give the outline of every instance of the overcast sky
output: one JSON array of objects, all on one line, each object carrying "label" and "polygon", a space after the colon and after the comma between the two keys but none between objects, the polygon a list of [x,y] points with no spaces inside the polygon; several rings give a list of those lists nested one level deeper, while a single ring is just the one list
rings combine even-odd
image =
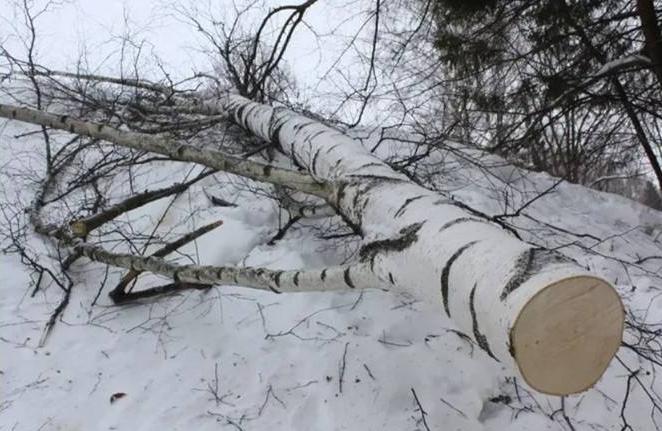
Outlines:
[{"label": "overcast sky", "polygon": [[[38,17],[38,61],[51,68],[74,70],[82,52],[86,53],[88,64],[98,72],[115,73],[119,71],[119,40],[123,35],[131,34],[133,40],[142,42],[146,62],[153,66],[154,61],[146,61],[154,54],[162,60],[167,70],[175,77],[188,76],[193,69],[208,70],[208,58],[198,49],[204,44],[199,34],[174,12],[171,0],[71,0]],[[368,17],[371,2],[367,0],[321,0],[306,13],[306,21],[318,36],[303,26],[299,28],[285,58],[302,89],[333,90],[333,74],[324,76],[338,58],[348,40]],[[0,15],[4,21],[0,26],[0,39],[21,58],[24,52],[15,36],[17,32],[25,32],[21,13],[12,0],[0,0]],[[234,14],[233,2],[229,0],[210,0],[206,1],[178,1],[176,5],[187,7],[194,5],[202,10],[213,8],[215,17],[220,20],[230,20]],[[299,3],[299,0],[282,1],[269,0],[258,2],[258,12],[244,20],[247,29],[273,5]],[[354,50],[349,49],[337,68],[345,73],[356,59]],[[35,11],[45,5],[45,0],[33,0]],[[238,5],[246,4],[244,0],[237,0]]]}]

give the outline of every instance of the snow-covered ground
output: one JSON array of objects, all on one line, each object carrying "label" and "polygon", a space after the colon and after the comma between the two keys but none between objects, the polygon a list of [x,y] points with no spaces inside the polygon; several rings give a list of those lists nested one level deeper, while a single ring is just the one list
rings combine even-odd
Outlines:
[{"label": "snow-covered ground", "polygon": [[[505,373],[498,364],[453,330],[453,323],[443,315],[439,299],[419,297],[416,292],[365,292],[276,294],[235,287],[218,287],[117,307],[102,292],[97,306],[91,306],[106,275],[103,266],[82,261],[73,267],[75,282],[70,303],[43,347],[38,346],[44,326],[62,294],[54,284],[30,297],[35,279],[14,255],[0,255],[0,430],[171,430],[206,429],[265,430],[501,430],[622,429],[624,417],[634,430],[653,430],[660,414],[647,395],[662,390],[649,363],[642,363],[625,347],[595,389],[563,400],[530,392],[521,380]],[[662,259],[649,259],[638,265],[625,263],[661,254],[658,237],[662,231],[662,214],[617,196],[563,183],[511,220],[525,239],[560,249],[617,285],[630,311],[643,321],[655,325],[662,316],[659,273]],[[346,258],[353,248],[337,247],[338,242],[316,239],[315,233],[329,221],[295,227],[272,247],[266,244],[278,228],[278,214],[272,200],[245,192],[244,184],[223,174],[198,184],[174,202],[161,229],[185,230],[220,218],[225,224],[185,249],[198,263],[256,265],[280,268],[320,267]],[[438,186],[473,207],[489,214],[510,213],[558,181],[548,175],[523,172],[494,158],[480,157],[485,170],[474,163],[477,153],[435,153],[433,161],[442,162],[443,174],[435,177]],[[35,159],[25,140],[13,140],[14,125],[0,134],[0,165],[4,174]],[[167,198],[129,215],[137,229],[150,227],[172,202]],[[28,183],[1,175],[4,199],[20,196],[27,202],[32,191]],[[211,206],[202,189],[236,203],[238,207]],[[189,166],[167,170],[158,171],[161,178],[182,179]],[[31,237],[29,247],[40,248],[40,239]],[[143,286],[155,283],[157,277],[143,277]],[[629,383],[630,392],[625,409],[621,410]],[[632,379],[626,367],[641,371]],[[117,280],[121,272],[110,272],[110,280]],[[143,180],[153,188],[154,176]]]}]

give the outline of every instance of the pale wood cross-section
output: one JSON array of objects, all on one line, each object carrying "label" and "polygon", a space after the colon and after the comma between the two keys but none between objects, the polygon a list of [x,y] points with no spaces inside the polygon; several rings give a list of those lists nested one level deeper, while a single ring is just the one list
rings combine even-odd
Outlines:
[{"label": "pale wood cross-section", "polygon": [[540,392],[555,395],[564,395],[581,392],[593,386],[603,374],[621,344],[624,321],[624,309],[620,298],[614,289],[604,280],[588,276],[565,278],[548,286],[536,294],[521,311],[511,331],[511,340],[516,361],[524,378],[529,385]]}]

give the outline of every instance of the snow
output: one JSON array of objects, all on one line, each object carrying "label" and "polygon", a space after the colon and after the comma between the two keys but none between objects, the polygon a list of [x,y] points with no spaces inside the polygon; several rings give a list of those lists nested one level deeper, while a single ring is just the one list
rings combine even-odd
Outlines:
[{"label": "snow", "polygon": [[[482,351],[458,335],[438,304],[416,294],[370,290],[365,292],[276,294],[235,287],[220,287],[119,307],[112,306],[103,292],[98,305],[90,307],[104,275],[103,266],[82,262],[73,267],[76,282],[68,308],[43,347],[38,346],[44,324],[62,294],[54,284],[31,298],[31,276],[15,255],[0,255],[0,272],[5,280],[0,286],[0,430],[154,430],[158,429],[425,430],[413,392],[423,406],[430,429],[459,430],[569,430],[560,411],[561,399],[531,393]],[[662,230],[661,214],[618,196],[564,183],[523,211],[530,217],[572,232],[594,235],[603,241],[566,234],[522,216],[512,221],[526,239],[555,246],[618,285],[629,309],[651,324],[659,321],[662,313],[658,273],[662,260],[651,259],[637,266],[620,263],[660,254],[657,238]],[[356,247],[334,248],[338,243],[316,239],[314,233],[328,221],[310,222],[292,231],[273,246],[265,245],[278,228],[278,214],[269,198],[246,193],[246,183],[224,175],[216,175],[176,200],[163,229],[191,227],[222,218],[224,224],[186,250],[201,263],[263,265],[272,268],[315,268],[344,261]],[[492,157],[480,156],[482,164],[494,167],[488,172],[467,161],[480,155],[466,151],[463,158],[446,153],[435,156],[444,161],[444,174],[437,182],[459,199],[489,214],[513,210],[558,181],[548,175],[524,172]],[[594,390],[564,399],[565,410],[575,429],[618,429],[628,372],[616,360]],[[634,429],[652,429],[651,405],[641,387],[634,383],[625,414]],[[166,198],[130,215],[137,227],[149,227],[170,202]],[[0,166],[17,166],[12,150],[17,147],[7,127],[0,141]],[[237,208],[212,207],[201,191],[202,187],[238,204]],[[3,181],[5,200],[17,193],[28,200],[30,186]],[[639,366],[633,354],[622,348],[618,357],[633,370]],[[174,171],[159,170],[160,180],[184,177],[183,166]],[[659,390],[659,384],[644,373],[651,368],[643,363],[642,382]],[[41,247],[39,238],[30,238],[30,246]],[[143,284],[153,283],[157,277],[144,277]],[[154,175],[142,177],[153,187]],[[112,271],[110,277],[116,280],[122,273]],[[111,402],[112,395],[127,394]]]},{"label": "snow", "polygon": [[[121,307],[112,306],[105,289],[95,307],[90,306],[105,275],[104,267],[86,262],[74,265],[76,283],[69,305],[44,346],[38,347],[44,326],[62,293],[54,284],[30,297],[35,279],[13,254],[0,256],[0,430],[241,430],[425,430],[413,391],[426,412],[425,419],[431,430],[568,430],[560,399],[528,392],[521,379],[515,380],[481,350],[459,336],[439,303],[432,303],[423,295],[382,291],[276,294],[235,287],[219,287]],[[644,322],[656,325],[662,318],[660,274],[662,259],[650,259],[638,265],[623,264],[661,254],[662,214],[621,197],[563,183],[512,221],[526,240],[557,248],[617,285],[628,309]],[[273,246],[266,245],[278,228],[279,215],[270,199],[248,193],[245,181],[219,174],[176,200],[161,231],[181,232],[221,218],[223,225],[184,250],[200,263],[258,265],[274,268],[317,268],[346,261],[357,248],[354,242],[339,248],[340,241],[316,239],[314,234],[335,224],[327,219],[301,224]],[[431,162],[443,162],[444,176],[437,176],[435,186],[487,214],[510,213],[558,181],[547,175],[522,171],[499,160],[455,147],[451,152],[435,153]],[[66,70],[78,57],[71,40],[89,39],[93,48],[102,47],[108,32],[95,34],[107,15],[120,16],[120,2],[114,1],[104,10],[95,2],[82,3],[80,13],[70,14],[67,5],[50,15],[42,51],[47,64]],[[616,360],[594,390],[565,399],[563,406],[575,430],[622,429],[621,409],[629,372]],[[26,178],[6,178],[12,168],[40,171],[38,151],[24,140],[13,140],[14,126],[1,127],[0,134],[0,203],[29,202],[35,186]],[[617,356],[633,370],[641,366],[642,387],[634,380],[624,415],[635,430],[653,430],[660,414],[646,397],[646,389],[662,390],[648,364],[641,363],[625,348]],[[196,44],[187,27],[174,30],[173,19],[158,15],[154,50],[176,74],[201,61],[196,50],[181,50]],[[320,52],[304,31],[288,59],[305,89],[324,90],[318,71],[325,71],[339,53],[328,49],[328,58],[312,58],[310,51]],[[137,230],[149,230],[171,201],[164,199],[129,215]],[[143,178],[145,188],[185,177],[186,168],[164,168]],[[334,9],[341,16],[331,21],[326,10],[314,11],[314,28],[355,15],[353,2],[342,2]],[[140,28],[149,21],[154,8],[145,1],[127,6]],[[212,207],[203,195],[202,188],[236,204],[236,208]],[[379,147],[385,156],[405,149],[395,140]],[[49,262],[42,239],[29,238],[29,245]],[[159,278],[143,275],[141,285],[153,285]],[[122,275],[120,271],[111,271],[109,287]],[[120,62],[108,61],[100,70],[112,69]],[[92,49],[90,64],[96,64],[96,49]],[[542,223],[582,235],[565,233]],[[110,403],[116,393],[127,394]]]}]

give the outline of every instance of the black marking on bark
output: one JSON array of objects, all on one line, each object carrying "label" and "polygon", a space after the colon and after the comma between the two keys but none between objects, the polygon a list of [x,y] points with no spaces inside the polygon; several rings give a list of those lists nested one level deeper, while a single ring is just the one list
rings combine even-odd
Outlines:
[{"label": "black marking on bark", "polygon": [[177,283],[181,282],[180,276],[178,272],[179,271],[174,271],[173,276],[173,280]]},{"label": "black marking on bark", "polygon": [[419,195],[419,196],[408,198],[395,214],[393,218],[397,218],[404,214],[405,211],[408,205],[415,201],[420,199],[426,197],[426,195]]},{"label": "black marking on bark", "polygon": [[402,179],[388,176],[381,175],[355,174],[350,174],[346,177],[357,178],[364,180],[378,180],[381,182],[397,183],[401,183],[407,181]]},{"label": "black marking on bark", "polygon": [[391,283],[391,284],[395,285],[394,277],[393,276],[391,272],[389,272],[388,277],[389,275],[389,279]]},{"label": "black marking on bark", "polygon": [[359,167],[358,169],[364,169],[372,166],[379,167],[383,166],[385,164],[378,162],[369,162]]},{"label": "black marking on bark", "polygon": [[483,350],[491,357],[499,362],[500,362],[494,355],[491,350],[488,342],[486,337],[480,332],[478,324],[474,301],[477,284],[475,284],[470,294],[470,312],[472,319],[473,334],[476,341],[479,347]]},{"label": "black marking on bark", "polygon": [[74,133],[75,129],[74,124],[70,124],[68,129],[70,133]]},{"label": "black marking on bark", "polygon": [[367,207],[370,200],[370,198],[369,196],[364,199],[363,204],[361,210],[362,215],[365,211],[365,210]]},{"label": "black marking on bark", "polygon": [[336,171],[342,162],[344,160],[340,159],[337,159],[332,170],[332,171]]},{"label": "black marking on bark", "polygon": [[360,260],[364,262],[370,261],[371,266],[371,270],[374,270],[374,261],[376,256],[381,253],[398,252],[402,251],[406,249],[418,240],[418,232],[421,229],[425,222],[418,222],[401,229],[399,237],[382,240],[374,241],[363,246],[359,252]]},{"label": "black marking on bark", "polygon": [[236,109],[236,106],[238,106],[242,104],[244,102],[240,102],[239,100],[232,100],[228,105],[229,109],[231,110]]},{"label": "black marking on bark", "polygon": [[255,103],[251,103],[245,113],[244,120],[242,121],[245,126],[245,128],[249,129],[248,124],[248,120],[253,113],[253,111],[259,110],[260,107],[261,106]]},{"label": "black marking on bark", "polygon": [[355,288],[355,286],[351,278],[350,273],[350,267],[347,267],[344,272],[344,280],[347,285],[351,288]]},{"label": "black marking on bark", "polygon": [[283,273],[283,271],[278,271],[274,276],[274,281],[277,287],[280,287],[280,280],[281,276]]},{"label": "black marking on bark", "polygon": [[312,140],[325,133],[326,133],[326,130],[321,130],[319,131],[314,133],[308,136],[306,139],[308,142],[312,142]]},{"label": "black marking on bark", "polygon": [[453,205],[453,201],[451,199],[445,198],[447,199],[440,199],[434,202],[433,205],[437,206],[438,205]]},{"label": "black marking on bark", "polygon": [[361,181],[358,183],[362,184],[366,184],[365,185],[361,192],[365,194],[369,192],[378,187],[389,185],[392,182],[379,179],[373,178],[375,177],[365,176],[366,180],[365,181]]},{"label": "black marking on bark", "polygon": [[269,134],[270,142],[281,149],[282,151],[282,146],[280,142],[280,133],[285,123],[274,121],[275,126],[271,127],[270,130]]},{"label": "black marking on bark", "polygon": [[67,121],[68,117],[67,115],[62,115],[60,118],[60,122],[64,124]]},{"label": "black marking on bark", "polygon": [[[365,200],[369,194],[374,188],[385,186],[389,184],[384,181],[371,176],[363,176],[367,180],[358,182],[358,189],[355,194],[353,199],[352,206],[354,213],[360,215],[363,211],[358,209],[366,207]],[[360,207],[359,203],[361,199],[364,199],[363,203]]]},{"label": "black marking on bark", "polygon": [[365,189],[361,190],[361,189],[355,191],[354,198],[353,196],[352,208],[355,209],[359,207],[359,201],[365,192],[370,189],[370,185],[366,185]]},{"label": "black marking on bark", "polygon": [[223,280],[222,279],[224,268],[220,267],[222,268],[219,268],[217,272],[217,276],[219,280]]},{"label": "black marking on bark", "polygon": [[98,124],[97,127],[97,132],[101,132],[104,126],[103,124]]},{"label": "black marking on bark", "polygon": [[263,174],[265,177],[269,177],[271,175],[272,169],[271,165],[264,165],[263,168]]},{"label": "black marking on bark", "polygon": [[243,116],[243,112],[248,106],[248,104],[244,104],[237,109],[236,108],[235,114],[235,118],[238,123],[244,127],[246,127],[242,120]]},{"label": "black marking on bark", "polygon": [[462,217],[455,219],[448,222],[443,225],[442,226],[439,230],[439,232],[443,232],[442,231],[451,227],[457,224],[459,224],[467,222],[471,222],[488,223],[487,221],[481,219],[469,217]]},{"label": "black marking on bark", "polygon": [[17,115],[17,113],[16,109],[14,109],[11,111],[11,115],[13,119],[15,119]]},{"label": "black marking on bark", "polygon": [[247,104],[245,101],[235,100],[232,105],[233,109],[237,109],[237,107],[239,107],[243,106]]},{"label": "black marking on bark", "polygon": [[360,236],[363,239],[364,235],[360,222],[360,220],[358,224],[354,222],[345,215],[337,211],[339,216],[340,216],[343,221],[355,234]]},{"label": "black marking on bark", "polygon": [[247,129],[249,129],[248,125],[249,119],[250,118],[252,113],[255,109],[255,105],[252,103],[250,103],[245,105],[241,111],[241,116],[240,123]]},{"label": "black marking on bark", "polygon": [[515,261],[514,269],[514,273],[505,285],[500,297],[502,301],[507,298],[508,295],[515,290],[531,277],[532,273],[529,271],[535,256],[535,248],[530,248],[520,254]]},{"label": "black marking on bark", "polygon": [[326,278],[327,269],[326,268],[322,270],[320,276],[320,277],[323,282]]},{"label": "black marking on bark", "polygon": [[441,278],[441,289],[442,299],[444,307],[446,313],[450,318],[449,304],[448,298],[449,292],[449,278],[451,269],[454,262],[468,249],[480,241],[476,240],[468,243],[463,246],[456,251],[449,259],[446,263],[442,271]]},{"label": "black marking on bark", "polygon": [[341,202],[344,198],[346,190],[346,189],[349,185],[349,183],[347,182],[343,182],[339,184],[337,194],[336,207],[341,207]]},{"label": "black marking on bark", "polygon": [[468,205],[454,199],[452,199],[446,204],[453,205],[466,211],[482,219],[496,223],[498,226],[512,234],[516,238],[522,240],[520,235],[517,230],[512,227],[508,224],[494,217],[491,217],[484,213],[473,208]]},{"label": "black marking on bark", "polygon": [[542,270],[546,266],[554,264],[569,263],[571,260],[556,252],[542,248],[529,248],[520,254],[516,260],[514,265],[513,274],[505,285],[500,297],[502,301],[506,299],[510,293],[514,291],[527,281],[534,275]]},{"label": "black marking on bark", "polygon": [[316,164],[320,153],[322,149],[323,148],[318,148],[313,157],[313,159],[311,165],[311,171],[314,175],[318,174],[316,172]]},{"label": "black marking on bark", "polygon": [[304,170],[306,169],[303,164],[299,159],[297,154],[292,147],[293,152],[292,150],[291,158],[295,166],[300,169]]},{"label": "black marking on bark", "polygon": [[334,144],[325,151],[325,152],[327,155],[331,153],[333,151],[339,146],[342,144]]},{"label": "black marking on bark", "polygon": [[363,237],[363,233],[361,228],[360,221],[356,223],[347,216],[347,215],[337,209],[342,207],[341,202],[345,199],[346,193],[346,189],[353,184],[347,181],[343,181],[338,184],[335,205],[336,211],[347,225],[351,228],[354,233]]},{"label": "black marking on bark", "polygon": [[516,353],[514,345],[512,338],[512,333],[513,332],[509,333],[509,339],[507,343],[508,352],[510,353],[511,357],[515,358]]},{"label": "black marking on bark", "polygon": [[308,122],[304,122],[297,124],[293,127],[295,131],[295,133],[299,134],[305,127],[318,124],[317,122],[313,121],[306,121]]},{"label": "black marking on bark", "polygon": [[294,274],[293,279],[293,281],[294,285],[298,287],[299,285],[299,279],[300,271],[298,271]]}]

